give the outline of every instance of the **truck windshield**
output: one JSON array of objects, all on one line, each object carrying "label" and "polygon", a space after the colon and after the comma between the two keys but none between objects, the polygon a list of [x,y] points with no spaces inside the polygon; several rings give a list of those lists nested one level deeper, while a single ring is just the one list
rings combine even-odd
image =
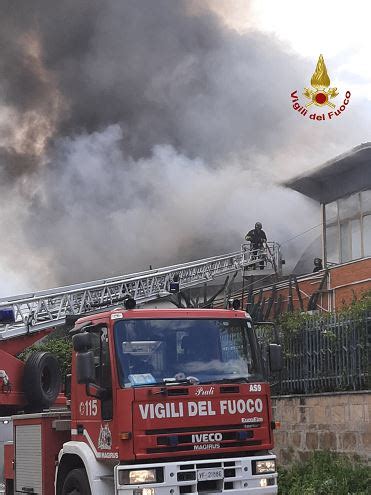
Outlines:
[{"label": "truck windshield", "polygon": [[189,380],[194,383],[242,380],[254,381],[262,379],[261,368],[250,323],[246,320],[238,319],[160,319],[124,319],[116,322],[114,328],[116,349],[120,380],[123,387],[162,383],[169,383]]}]

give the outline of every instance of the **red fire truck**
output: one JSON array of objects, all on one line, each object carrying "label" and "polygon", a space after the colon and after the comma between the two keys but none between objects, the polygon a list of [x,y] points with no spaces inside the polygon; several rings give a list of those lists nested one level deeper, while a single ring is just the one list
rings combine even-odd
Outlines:
[{"label": "red fire truck", "polygon": [[[277,494],[276,456],[272,454],[274,421],[272,417],[269,386],[265,379],[267,364],[272,372],[279,370],[281,365],[280,346],[273,344],[269,345],[267,363],[263,361],[251,319],[246,312],[235,309],[136,309],[134,298],[126,298],[124,306],[99,311],[90,304],[87,315],[72,318],[73,349],[71,374],[66,381],[64,395],[60,394],[60,376],[56,360],[50,353],[32,353],[24,365],[16,356],[23,349],[52,330],[49,320],[60,321],[60,315],[38,303],[39,314],[33,313],[33,325],[22,329],[14,326],[11,334],[0,343],[0,404],[2,412],[19,412],[12,416],[14,432],[13,442],[5,444],[4,474],[6,494],[73,495],[173,495],[202,493]],[[0,309],[0,323],[12,323],[11,315]],[[12,301],[15,322],[22,311],[21,304]],[[55,306],[57,298],[48,294],[48,303]]]}]

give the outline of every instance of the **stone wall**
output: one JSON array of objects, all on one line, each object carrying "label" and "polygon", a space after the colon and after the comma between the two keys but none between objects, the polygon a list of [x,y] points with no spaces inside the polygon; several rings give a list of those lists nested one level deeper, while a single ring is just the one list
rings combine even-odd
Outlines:
[{"label": "stone wall", "polygon": [[275,443],[275,451],[278,457],[279,464],[286,465],[295,460],[299,460],[308,456],[312,450],[329,450],[344,453],[350,455],[358,455],[362,458],[371,461],[371,428],[370,424],[371,412],[371,391],[362,391],[360,392],[343,392],[308,395],[276,396],[272,400],[274,419],[281,422],[281,428],[274,431]]}]

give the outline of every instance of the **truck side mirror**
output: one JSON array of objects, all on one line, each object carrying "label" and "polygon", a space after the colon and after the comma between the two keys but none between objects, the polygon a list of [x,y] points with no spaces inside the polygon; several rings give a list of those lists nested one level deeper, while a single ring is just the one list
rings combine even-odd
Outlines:
[{"label": "truck side mirror", "polygon": [[76,356],[76,368],[77,382],[80,384],[85,384],[87,385],[91,383],[94,384],[95,382],[95,369],[94,356],[93,352],[91,350],[84,352],[78,352]]},{"label": "truck side mirror", "polygon": [[277,372],[282,371],[283,367],[283,363],[282,350],[281,345],[277,344],[269,344],[269,361],[270,371],[273,372]]},{"label": "truck side mirror", "polygon": [[78,352],[77,353],[81,352],[85,352],[91,349],[92,345],[91,341],[91,337],[90,333],[86,332],[82,332],[74,335],[72,339],[73,347],[74,351]]},{"label": "truck side mirror", "polygon": [[72,342],[74,350],[77,353],[76,358],[76,368],[77,382],[80,384],[87,384],[95,382],[95,374],[94,355],[91,350],[91,335],[87,332],[82,332],[73,336]]},{"label": "truck side mirror", "polygon": [[71,380],[72,376],[71,374],[67,374],[65,377],[64,386],[64,392],[67,399],[71,399]]}]

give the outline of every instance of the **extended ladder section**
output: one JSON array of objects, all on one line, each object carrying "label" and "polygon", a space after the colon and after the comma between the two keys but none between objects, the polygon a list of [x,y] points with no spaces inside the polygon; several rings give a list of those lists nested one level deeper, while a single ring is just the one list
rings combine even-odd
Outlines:
[{"label": "extended ladder section", "polygon": [[8,339],[35,332],[48,328],[63,325],[67,316],[72,315],[80,315],[118,306],[129,295],[139,303],[143,303],[169,295],[173,282],[179,284],[179,290],[196,286],[218,277],[249,268],[253,270],[260,269],[264,263],[264,273],[271,272],[279,272],[281,268],[280,250],[278,243],[270,242],[260,251],[252,251],[248,245],[242,245],[241,251],[200,260],[118,277],[38,292],[0,299],[0,309],[12,307],[15,315],[16,322],[8,325],[0,325],[0,340]]}]

